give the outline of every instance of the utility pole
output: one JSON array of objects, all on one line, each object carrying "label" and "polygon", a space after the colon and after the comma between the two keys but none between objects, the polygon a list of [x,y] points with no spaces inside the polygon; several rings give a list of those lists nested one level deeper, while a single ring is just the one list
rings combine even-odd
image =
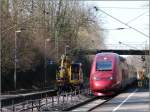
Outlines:
[{"label": "utility pole", "polygon": [[59,29],[58,31],[59,27],[59,21],[60,23],[59,16],[61,11],[62,1],[64,0],[59,0],[57,14],[55,15],[57,15],[55,27],[55,43],[56,57],[56,61],[58,58],[59,46],[58,47],[59,43],[59,33],[58,35],[59,31],[58,33]]},{"label": "utility pole", "polygon": [[15,51],[14,64],[14,88],[16,91],[16,82],[17,76],[16,78],[17,73],[17,69],[16,71],[17,67],[17,60],[18,62],[17,57],[17,33],[18,33],[22,32],[19,30],[17,31],[15,31]]},{"label": "utility pole", "polygon": [[44,63],[45,61],[44,66],[44,84],[46,88],[47,80],[47,76],[46,71],[47,73],[47,61],[46,56],[47,46],[47,42],[51,41],[50,40],[48,37],[46,40],[45,38],[44,45],[44,52],[45,50],[44,55]]},{"label": "utility pole", "polygon": [[57,28],[56,26],[55,37],[55,44],[56,56],[56,61],[58,58],[58,50],[59,52],[58,44],[59,46],[58,39],[58,33]]}]

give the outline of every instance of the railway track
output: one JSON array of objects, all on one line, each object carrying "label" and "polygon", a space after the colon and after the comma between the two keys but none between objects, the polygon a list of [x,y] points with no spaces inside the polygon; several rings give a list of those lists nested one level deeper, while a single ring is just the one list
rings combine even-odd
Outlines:
[{"label": "railway track", "polygon": [[107,96],[95,97],[91,98],[91,99],[81,103],[70,108],[66,109],[65,110],[65,111],[80,112],[94,111],[98,108],[104,106],[107,102],[121,94],[126,91],[127,88],[123,89],[125,90],[119,91],[115,94],[111,96]]},{"label": "railway track", "polygon": [[81,112],[86,111],[91,111],[99,107],[100,106],[101,106],[116,96],[115,94],[114,96],[106,97],[96,97],[94,98],[89,101],[84,102],[83,104],[79,104],[78,106],[73,107],[69,109],[65,109],[65,111]]}]

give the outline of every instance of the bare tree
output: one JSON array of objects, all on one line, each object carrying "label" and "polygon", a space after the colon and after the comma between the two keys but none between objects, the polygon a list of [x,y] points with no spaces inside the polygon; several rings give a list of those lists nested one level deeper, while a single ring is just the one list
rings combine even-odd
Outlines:
[{"label": "bare tree", "polygon": [[[17,34],[17,60],[18,58],[17,67],[17,72],[26,72],[30,70],[35,70],[37,66],[43,67],[44,59],[44,55],[48,58],[56,59],[57,53],[59,58],[64,52],[66,44],[70,46],[70,49],[81,48],[100,48],[103,43],[103,37],[99,31],[99,27],[96,22],[94,24],[95,19],[95,15],[91,13],[81,1],[73,0],[72,1],[66,0],[56,0],[58,1],[52,0],[2,0],[2,18],[1,16],[2,24],[2,39],[1,37],[2,43],[2,70],[3,76],[8,75],[13,73],[14,69],[14,55],[15,43],[15,31],[20,30],[22,31]],[[46,38],[51,40],[47,44],[45,51],[45,42]]]}]

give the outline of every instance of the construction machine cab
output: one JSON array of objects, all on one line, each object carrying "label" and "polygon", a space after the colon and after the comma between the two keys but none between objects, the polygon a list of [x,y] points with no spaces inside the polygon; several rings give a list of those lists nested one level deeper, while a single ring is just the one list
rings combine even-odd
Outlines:
[{"label": "construction machine cab", "polygon": [[77,85],[81,83],[83,83],[83,78],[82,65],[81,63],[72,63],[71,65],[71,69],[70,82],[75,85]]},{"label": "construction machine cab", "polygon": [[81,85],[82,82],[83,84],[83,76],[82,69],[82,65],[81,63],[77,63],[73,62],[71,64],[71,61],[67,55],[62,55],[60,60],[59,63],[59,67],[57,73],[57,77],[56,75],[57,79],[57,85],[60,87],[65,86],[69,87],[68,86],[72,87]]}]

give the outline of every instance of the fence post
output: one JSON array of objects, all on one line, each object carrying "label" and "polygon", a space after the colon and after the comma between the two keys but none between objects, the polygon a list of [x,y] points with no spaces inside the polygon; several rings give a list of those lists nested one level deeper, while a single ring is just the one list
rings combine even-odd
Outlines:
[{"label": "fence post", "polygon": [[80,90],[78,90],[78,100],[81,100],[79,99],[80,97]]},{"label": "fence post", "polygon": [[59,106],[59,96],[60,98],[58,91],[57,94],[57,102]]},{"label": "fence post", "polygon": [[72,90],[70,96],[71,94],[71,104],[72,102],[72,95],[73,93]]},{"label": "fence post", "polygon": [[39,100],[39,108],[38,108],[40,111],[41,103],[40,98]]},{"label": "fence post", "polygon": [[63,95],[63,100],[62,103],[63,101],[62,106],[63,110],[64,108],[64,97],[65,93],[63,91],[62,97]]},{"label": "fence post", "polygon": [[68,104],[68,93],[66,93],[66,101]]},{"label": "fence post", "polygon": [[77,93],[77,92],[76,88],[75,91],[75,97]]},{"label": "fence post", "polygon": [[47,92],[46,95],[46,107],[47,105],[47,101],[48,103],[47,98]]},{"label": "fence post", "polygon": [[52,109],[54,106],[54,99],[52,95]]},{"label": "fence post", "polygon": [[31,102],[32,104],[32,112],[33,112],[34,108],[33,105],[33,101]]},{"label": "fence post", "polygon": [[13,112],[15,112],[14,100],[12,100]]}]

